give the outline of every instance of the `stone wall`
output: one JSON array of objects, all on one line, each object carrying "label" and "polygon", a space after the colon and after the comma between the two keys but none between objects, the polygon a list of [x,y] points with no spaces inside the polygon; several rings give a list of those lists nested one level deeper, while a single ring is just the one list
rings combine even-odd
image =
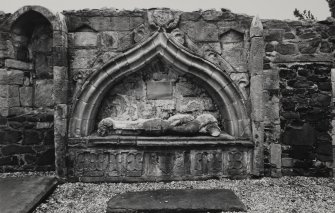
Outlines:
[{"label": "stone wall", "polygon": [[332,91],[330,72],[333,61],[333,50],[334,23],[330,21],[325,21],[317,23],[306,21],[288,21],[264,20],[266,51],[264,62],[265,77],[264,83],[268,89],[265,98],[267,104],[265,110],[269,121],[265,129],[266,133],[265,164],[265,174],[280,175],[298,175],[327,176],[331,175],[333,158],[331,137],[332,103],[331,99]]},{"label": "stone wall", "polygon": [[[252,139],[255,144],[254,161],[257,157],[258,171],[253,174],[259,176],[304,175],[329,176],[334,167],[333,116],[334,79],[331,75],[334,57],[335,23],[330,19],[318,22],[306,21],[293,21],[261,20],[264,29],[259,25],[250,33],[252,17],[235,14],[226,9],[188,12],[159,9],[158,15],[165,14],[163,18],[171,19],[166,24],[156,15],[157,9],[126,11],[120,11],[113,9],[64,11],[56,17],[65,16],[63,21],[55,22],[55,17],[40,8],[28,7],[13,15],[4,14],[0,18],[0,171],[16,171],[54,168],[54,139],[58,156],[57,168],[62,168],[66,174],[65,158],[67,151],[67,127],[73,107],[86,84],[90,83],[89,79],[96,73],[128,50],[147,40],[159,30],[163,31],[179,45],[180,50],[184,50],[224,71],[242,95],[252,130]],[[186,93],[180,100],[203,98],[201,107],[220,117],[214,102],[206,92],[205,85],[178,75],[175,82],[167,71],[169,78],[164,88],[170,88],[174,97],[180,89]],[[146,97],[145,103],[151,102],[147,96],[156,95],[140,89],[149,86],[143,79],[143,72],[131,75],[112,89],[133,96],[136,104],[140,102],[136,99],[137,95]],[[113,102],[121,101],[107,97],[114,94],[108,93],[96,120],[98,120],[110,113],[119,116],[115,109],[104,114]],[[157,107],[144,110],[166,118],[171,110],[168,103],[164,102],[165,111]],[[161,82],[166,73],[157,73],[150,78],[149,82]],[[259,61],[257,56],[263,55],[262,44],[265,44],[263,61]],[[128,84],[137,82],[136,86],[123,87]],[[127,119],[135,119],[127,113]],[[201,111],[196,110],[188,113],[197,113]],[[143,93],[133,94],[139,90]],[[259,65],[263,65],[263,69],[259,69]],[[250,131],[244,135],[250,136]],[[171,105],[178,106],[177,102]]]},{"label": "stone wall", "polygon": [[52,27],[49,21],[42,15],[36,12],[31,11],[24,14],[17,19],[9,26],[9,17],[3,21],[0,31],[1,39],[0,62],[0,118],[1,122],[0,127],[0,171],[4,172],[19,171],[27,171],[54,170],[55,153],[54,144],[54,123],[53,62],[52,56],[53,36]]}]

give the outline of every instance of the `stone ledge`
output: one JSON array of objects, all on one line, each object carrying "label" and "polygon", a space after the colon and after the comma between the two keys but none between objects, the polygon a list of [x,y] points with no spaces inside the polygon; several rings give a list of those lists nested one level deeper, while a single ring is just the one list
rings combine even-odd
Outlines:
[{"label": "stone ledge", "polygon": [[248,147],[252,147],[254,146],[253,142],[247,139],[228,140],[221,137],[200,136],[190,137],[166,136],[148,137],[150,136],[121,136],[115,135],[117,136],[98,137],[100,136],[91,136],[80,138],[69,138],[69,144],[78,144],[101,145],[116,145],[125,146],[129,145],[136,146],[192,146],[197,145],[197,146],[220,145],[239,145]]},{"label": "stone ledge", "polygon": [[15,69],[24,70],[32,71],[33,69],[33,64],[31,63],[29,63],[17,60],[11,59],[6,59],[5,61],[5,65],[6,67]]}]

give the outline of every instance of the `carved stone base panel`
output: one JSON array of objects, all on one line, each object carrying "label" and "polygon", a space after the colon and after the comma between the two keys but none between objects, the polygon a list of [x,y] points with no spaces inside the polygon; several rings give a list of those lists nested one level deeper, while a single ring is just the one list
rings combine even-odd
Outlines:
[{"label": "carved stone base panel", "polygon": [[251,148],[247,147],[235,146],[204,148],[181,148],[167,147],[163,149],[158,147],[117,148],[101,147],[91,148],[69,148],[70,153],[68,161],[69,165],[73,165],[73,167],[69,167],[69,180],[89,182],[98,182],[102,181],[113,182],[123,181],[128,182],[157,181],[184,180],[199,180],[224,177],[236,178],[247,177],[251,171]]}]

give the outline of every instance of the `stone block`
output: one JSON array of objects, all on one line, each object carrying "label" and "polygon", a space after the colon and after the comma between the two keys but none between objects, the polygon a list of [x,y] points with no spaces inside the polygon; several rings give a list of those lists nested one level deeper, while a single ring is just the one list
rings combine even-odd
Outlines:
[{"label": "stone block", "polygon": [[53,124],[54,123],[48,122],[37,122],[36,125],[36,129],[45,129],[52,128]]},{"label": "stone block", "polygon": [[294,165],[294,159],[290,158],[282,158],[281,161],[282,159],[281,165],[282,163],[282,167],[293,167]]},{"label": "stone block", "polygon": [[298,45],[298,46],[300,53],[305,54],[314,54],[316,51],[320,43],[321,43],[321,39],[317,38],[307,42],[300,42]]},{"label": "stone block", "polygon": [[324,41],[322,41],[321,44],[320,48],[320,52],[324,53],[328,53],[332,52],[332,48],[333,49],[328,42]]},{"label": "stone block", "polygon": [[3,155],[6,156],[16,154],[35,153],[35,152],[32,148],[31,146],[24,146],[13,144],[9,144],[11,145],[4,146],[1,150]]},{"label": "stone block", "polygon": [[127,50],[133,46],[134,42],[133,36],[131,31],[122,31],[124,32],[119,32],[118,35],[118,49],[119,51],[123,51]]},{"label": "stone block", "polygon": [[263,79],[262,75],[255,75],[250,78],[250,95],[252,108],[251,117],[254,121],[263,121],[264,117],[264,113],[263,86]]},{"label": "stone block", "polygon": [[93,32],[76,32],[74,35],[74,45],[77,46],[81,47],[90,46],[96,46],[97,44],[97,37],[98,39],[97,33]]},{"label": "stone block", "polygon": [[54,77],[54,81],[56,81],[60,83],[65,82],[67,79],[68,81],[68,67],[60,66],[54,66],[53,69]]},{"label": "stone block", "polygon": [[286,129],[283,134],[282,138],[283,142],[283,144],[292,145],[311,146],[313,146],[316,142],[316,132],[315,130],[310,124],[306,123],[301,126],[293,126],[289,128],[286,128]]},{"label": "stone block", "polygon": [[68,65],[68,60],[67,47],[59,46],[55,47],[53,47],[53,53],[52,51],[53,57],[53,65],[56,66],[63,66],[67,67]]},{"label": "stone block", "polygon": [[12,84],[22,85],[24,80],[24,72],[17,70],[9,70],[9,71],[2,69],[0,69],[0,85],[14,85]]},{"label": "stone block", "polygon": [[20,87],[19,92],[20,90],[20,102],[21,106],[27,106],[29,107],[33,105],[33,88],[31,87]]},{"label": "stone block", "polygon": [[53,31],[53,47],[67,47],[68,45],[68,34],[66,32],[60,31]]},{"label": "stone block", "polygon": [[5,98],[1,98],[0,96],[0,108],[8,108],[9,107],[8,102],[8,98],[7,97]]},{"label": "stone block", "polygon": [[266,93],[264,93],[264,121],[269,122],[274,122],[279,121],[280,118],[279,113],[280,110],[279,99],[277,96],[270,96]]},{"label": "stone block", "polygon": [[202,21],[198,21],[200,22],[187,22],[181,23],[180,29],[185,32],[190,38],[195,40],[196,41],[217,41],[219,40],[218,35],[218,28],[215,24],[209,23]]},{"label": "stone block", "polygon": [[19,164],[19,160],[18,160],[17,156],[10,156],[6,157],[0,157],[0,166],[4,166],[5,164],[5,166],[12,165],[17,165]]},{"label": "stone block", "polygon": [[12,116],[16,115],[20,115],[25,114],[32,113],[33,109],[29,107],[12,107],[8,108],[8,115]]},{"label": "stone block", "polygon": [[88,22],[89,22],[89,26],[91,26],[94,30],[99,31],[107,31],[112,30],[112,26],[111,22],[110,17],[89,17]]},{"label": "stone block", "polygon": [[205,10],[207,11],[203,11],[202,14],[201,13],[203,19],[207,21],[216,21],[220,20],[220,19],[222,15],[222,11],[212,10]]},{"label": "stone block", "polygon": [[22,70],[32,71],[33,69],[34,68],[32,63],[29,63],[17,60],[11,59],[6,59],[5,62],[5,66],[9,68],[15,69]]},{"label": "stone block", "polygon": [[187,82],[180,82],[176,83],[176,95],[180,95],[185,97],[190,96],[194,96],[192,97],[198,96],[201,92],[201,90],[193,84],[191,82],[185,81]]},{"label": "stone block", "polygon": [[100,34],[101,40],[101,46],[103,47],[114,48],[118,48],[119,40],[119,34],[118,32],[110,31],[106,31],[108,32],[103,32]]},{"label": "stone block", "polygon": [[37,155],[37,163],[36,161],[37,165],[43,166],[41,165],[53,165],[55,161],[55,150],[53,149],[48,149],[47,151],[40,153]]},{"label": "stone block", "polygon": [[275,49],[277,52],[283,55],[293,55],[297,53],[297,49],[295,44],[287,44],[281,43],[277,45]]},{"label": "stone block", "polygon": [[260,75],[263,71],[263,62],[265,54],[264,43],[264,41],[262,37],[254,37],[256,38],[252,38],[251,43],[250,49],[249,64],[249,68],[251,76],[256,75]]},{"label": "stone block", "polygon": [[42,140],[41,141],[41,137],[38,131],[32,130],[25,130],[23,136],[23,140],[22,144],[25,145],[33,145],[40,144]]},{"label": "stone block", "polygon": [[149,100],[166,99],[172,99],[172,94],[173,90],[172,83],[170,82],[152,82],[148,81],[147,84],[147,97]]},{"label": "stone block", "polygon": [[130,18],[127,16],[114,16],[116,17],[111,17],[111,29],[117,31],[126,31],[130,30]]},{"label": "stone block", "polygon": [[201,13],[198,11],[195,11],[191,12],[183,12],[180,17],[181,21],[198,21],[201,17]]},{"label": "stone block", "polygon": [[265,90],[271,89],[269,90],[278,89],[279,89],[279,71],[277,70],[264,70],[263,73],[263,86]]},{"label": "stone block", "polygon": [[295,39],[295,35],[293,33],[289,32],[285,33],[284,33],[283,37],[284,35],[284,39]]},{"label": "stone block", "polygon": [[331,156],[332,154],[332,145],[331,143],[327,143],[323,142],[324,143],[318,143],[316,149],[316,153],[324,155]]},{"label": "stone block", "polygon": [[155,106],[161,108],[163,110],[174,110],[175,108],[175,100],[155,100]]},{"label": "stone block", "polygon": [[4,98],[19,97],[19,86],[15,85],[0,85],[0,97]]},{"label": "stone block", "polygon": [[283,36],[284,30],[282,29],[271,29],[267,32],[269,33],[265,36],[265,42],[269,42],[274,41],[281,42],[283,38]]},{"label": "stone block", "polygon": [[8,100],[8,107],[19,107],[20,105],[20,98],[18,97],[9,97]]},{"label": "stone block", "polygon": [[48,79],[52,78],[53,74],[52,69],[53,64],[52,60],[52,56],[45,53],[36,53],[35,56],[35,69],[37,78],[44,79]]},{"label": "stone block", "polygon": [[143,25],[144,21],[143,17],[130,17],[130,29],[133,29],[139,27],[142,23]]},{"label": "stone block", "polygon": [[280,169],[282,165],[281,164],[281,144],[276,144],[272,143],[270,146],[270,163],[273,165],[275,165],[275,168]]},{"label": "stone block", "polygon": [[34,97],[34,106],[37,107],[51,107],[54,105],[53,94],[53,80],[37,80],[35,86]]},{"label": "stone block", "polygon": [[190,112],[198,111],[202,111],[204,110],[204,106],[202,98],[194,97],[185,97],[181,99],[177,99],[176,106],[177,112],[183,113]]},{"label": "stone block", "polygon": [[71,67],[75,69],[76,68],[89,68],[94,61],[94,60],[96,56],[97,50],[88,50],[84,49],[86,50],[75,50],[74,53],[73,58],[74,58],[71,64]]}]

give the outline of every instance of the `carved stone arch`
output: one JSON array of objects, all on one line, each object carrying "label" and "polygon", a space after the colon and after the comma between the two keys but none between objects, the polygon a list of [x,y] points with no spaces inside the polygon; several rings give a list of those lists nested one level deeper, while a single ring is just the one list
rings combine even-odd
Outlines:
[{"label": "carved stone arch", "polygon": [[125,76],[135,72],[143,67],[155,58],[160,57],[181,71],[193,76],[202,82],[209,91],[214,94],[214,98],[217,103],[224,121],[225,129],[228,133],[238,137],[241,136],[250,136],[250,123],[243,97],[238,88],[226,73],[207,61],[190,53],[187,49],[176,43],[164,32],[156,32],[144,42],[136,46],[132,49],[118,56],[110,61],[86,81],[81,90],[72,112],[70,124],[70,137],[84,137],[89,135],[93,130],[96,114],[100,104],[107,90]]}]

